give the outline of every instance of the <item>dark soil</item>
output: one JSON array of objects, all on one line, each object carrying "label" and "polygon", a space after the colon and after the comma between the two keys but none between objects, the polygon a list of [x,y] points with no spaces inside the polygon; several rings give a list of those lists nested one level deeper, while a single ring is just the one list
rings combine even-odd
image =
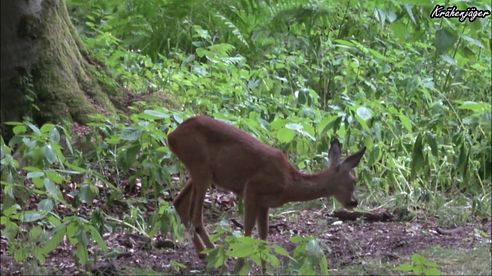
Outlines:
[{"label": "dark soil", "polygon": [[[436,222],[429,220],[420,222],[416,220],[409,222],[394,221],[382,222],[367,222],[362,220],[342,222],[332,216],[328,210],[301,210],[271,216],[269,241],[279,245],[290,251],[295,247],[288,239],[294,235],[311,235],[318,238],[328,260],[330,269],[356,264],[366,257],[375,257],[390,261],[395,261],[414,252],[433,246],[438,246],[465,249],[471,249],[489,242],[476,234],[478,230],[488,233],[490,238],[491,224],[489,220],[465,224],[451,229],[439,226]],[[137,235],[125,233],[112,233],[103,236],[109,248],[114,252],[112,258],[103,259],[99,253],[97,260],[88,270],[109,275],[124,272],[132,273],[132,269],[139,268],[161,272],[171,272],[171,260],[178,261],[187,267],[180,273],[187,274],[206,274],[205,263],[198,258],[189,237],[183,242],[177,244],[165,239],[149,240]],[[224,209],[231,227],[238,230],[241,228],[239,215],[230,208],[231,198],[222,194],[212,200],[207,199],[205,219],[210,232],[218,221],[217,213],[224,214]],[[83,272],[74,262],[72,256],[73,248],[65,244],[51,253],[43,267],[47,273],[78,274]],[[25,264],[14,264],[12,258],[6,255],[7,240],[1,239],[1,270],[3,275],[34,273],[26,270]],[[221,204],[211,203],[219,198]],[[91,253],[99,250],[91,247]],[[234,261],[230,263],[232,271]]]}]

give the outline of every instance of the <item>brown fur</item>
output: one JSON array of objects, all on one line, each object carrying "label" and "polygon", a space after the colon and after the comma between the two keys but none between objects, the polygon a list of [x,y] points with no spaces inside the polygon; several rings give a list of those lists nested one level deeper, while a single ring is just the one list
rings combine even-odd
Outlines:
[{"label": "brown fur", "polygon": [[231,191],[243,197],[245,205],[245,235],[249,236],[254,226],[258,221],[260,239],[266,239],[268,230],[268,208],[278,207],[287,202],[312,200],[320,197],[333,196],[346,207],[354,207],[357,203],[354,196],[355,180],[351,171],[358,163],[364,152],[365,148],[340,163],[340,144],[336,141],[332,142],[329,155],[331,163],[330,167],[320,173],[308,174],[302,173],[289,163],[287,157],[279,150],[262,143],[247,133],[223,122],[204,116],[197,116],[188,119],[168,135],[168,144],[171,150],[183,163],[189,172],[191,177],[179,195],[174,201],[174,205],[183,223],[187,226],[191,224],[195,227],[195,233],[193,241],[199,253],[206,247],[213,248],[203,224],[202,217],[202,206],[206,191],[212,182],[218,186]]}]

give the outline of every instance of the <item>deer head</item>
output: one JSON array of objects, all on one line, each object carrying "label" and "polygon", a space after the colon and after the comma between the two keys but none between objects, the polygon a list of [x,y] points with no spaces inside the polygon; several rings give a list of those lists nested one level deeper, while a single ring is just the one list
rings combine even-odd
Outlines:
[{"label": "deer head", "polygon": [[348,157],[344,160],[340,162],[341,154],[341,147],[339,141],[335,139],[331,142],[329,153],[330,166],[328,170],[329,174],[330,188],[330,195],[334,196],[337,201],[342,204],[343,207],[347,209],[352,209],[356,207],[358,203],[355,193],[356,178],[353,172],[353,168],[357,166],[363,155],[366,148],[364,147],[356,153]]}]

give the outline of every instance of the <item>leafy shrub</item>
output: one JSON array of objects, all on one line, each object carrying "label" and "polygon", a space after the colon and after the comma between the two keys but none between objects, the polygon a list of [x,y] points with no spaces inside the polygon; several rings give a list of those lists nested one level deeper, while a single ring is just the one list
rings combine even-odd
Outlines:
[{"label": "leafy shrub", "polygon": [[415,275],[441,275],[441,273],[438,268],[437,264],[433,262],[428,260],[424,257],[418,254],[413,254],[411,257],[411,261],[410,263],[406,263],[399,265],[398,270],[402,271],[403,272],[409,272]]},{"label": "leafy shrub", "polygon": [[207,267],[215,269],[220,268],[223,274],[227,259],[233,257],[243,259],[242,267],[236,267],[240,275],[246,275],[252,270],[252,263],[259,267],[265,262],[267,269],[274,268],[279,268],[281,263],[278,257],[283,257],[289,260],[289,265],[286,267],[289,274],[300,275],[313,275],[315,274],[328,275],[328,266],[326,257],[319,246],[317,240],[312,237],[305,237],[295,236],[290,239],[296,246],[291,257],[284,248],[277,245],[270,245],[265,241],[243,236],[236,232],[232,232],[224,223],[215,228],[214,232],[211,236],[211,240],[214,242],[221,240],[222,244],[213,249],[205,249],[206,256]]},{"label": "leafy shrub", "polygon": [[295,261],[291,261],[289,267],[289,271],[293,272],[298,275],[328,275],[328,265],[326,257],[321,248],[318,242],[318,240],[312,237],[305,237],[295,236],[290,239],[295,245],[296,243],[296,248],[294,249],[292,257]]},{"label": "leafy shrub", "polygon": [[[134,117],[135,121],[134,128],[120,125],[120,129],[103,128],[104,124],[94,121],[94,127],[100,127],[109,137],[96,135],[90,136],[97,141],[110,141],[106,144],[96,144],[94,153],[101,158],[96,160],[99,166],[87,162],[88,158],[81,151],[74,149],[70,134],[65,127],[48,124],[38,127],[31,123],[11,122],[15,136],[6,144],[0,139],[2,172],[1,186],[4,197],[1,206],[2,214],[0,222],[2,226],[2,234],[8,241],[8,253],[14,256],[15,262],[21,262],[31,257],[42,263],[50,252],[56,249],[65,237],[75,249],[74,258],[81,264],[85,264],[89,261],[88,248],[90,241],[94,241],[103,252],[107,252],[107,248],[101,237],[108,219],[130,228],[146,236],[162,233],[180,237],[182,231],[175,212],[168,202],[162,201],[158,203],[149,223],[148,218],[140,215],[138,207],[130,208],[129,216],[121,220],[108,216],[97,207],[93,209],[92,214],[79,213],[76,208],[83,204],[92,205],[95,198],[104,199],[105,195],[122,194],[118,186],[105,179],[106,171],[102,163],[103,157],[113,156],[121,169],[129,170],[137,155],[145,161],[138,164],[143,166],[134,178],[140,177],[144,182],[143,191],[155,189],[155,196],[161,196],[166,179],[162,174],[164,165],[162,157],[167,150],[162,151],[165,136],[152,122],[163,114],[158,111],[148,111]],[[127,158],[120,161],[112,154],[115,148],[125,153],[135,147],[134,156],[122,155]],[[108,120],[102,117],[97,117],[104,122]],[[102,187],[104,194],[98,193]],[[141,121],[144,116],[146,121]],[[109,205],[110,201],[104,200]]]}]

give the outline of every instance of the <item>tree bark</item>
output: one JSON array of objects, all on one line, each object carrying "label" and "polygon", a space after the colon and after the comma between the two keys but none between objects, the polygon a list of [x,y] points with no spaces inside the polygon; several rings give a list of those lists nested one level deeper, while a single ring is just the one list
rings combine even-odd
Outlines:
[{"label": "tree bark", "polygon": [[90,114],[101,112],[106,113],[114,113],[118,107],[123,95],[119,91],[117,83],[110,79],[101,67],[91,60],[71,22],[65,4],[63,0],[1,0],[1,120],[3,129],[5,121],[17,121],[30,118],[39,124],[49,121],[56,122],[71,120],[83,123],[88,121]]}]

